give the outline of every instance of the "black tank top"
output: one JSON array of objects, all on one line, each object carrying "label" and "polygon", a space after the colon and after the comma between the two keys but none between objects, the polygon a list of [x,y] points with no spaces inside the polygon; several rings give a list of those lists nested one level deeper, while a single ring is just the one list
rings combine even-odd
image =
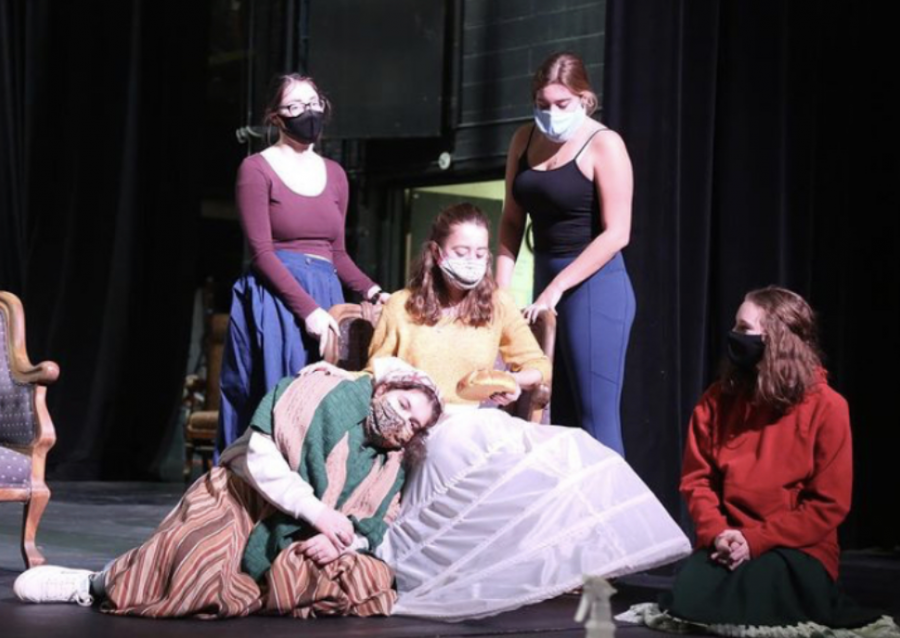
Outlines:
[{"label": "black tank top", "polygon": [[556,255],[568,255],[581,252],[602,230],[600,223],[600,204],[594,182],[585,176],[575,162],[596,134],[609,129],[600,129],[592,134],[571,161],[554,169],[539,171],[528,166],[527,154],[534,131],[533,127],[525,149],[520,157],[518,171],[514,179],[512,191],[515,201],[530,214],[533,222],[534,252]]}]

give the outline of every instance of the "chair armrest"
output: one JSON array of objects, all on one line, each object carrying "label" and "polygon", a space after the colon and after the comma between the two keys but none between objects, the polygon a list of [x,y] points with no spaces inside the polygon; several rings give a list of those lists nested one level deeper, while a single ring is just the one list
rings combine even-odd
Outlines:
[{"label": "chair armrest", "polygon": [[30,384],[47,385],[51,384],[58,379],[60,372],[58,364],[52,361],[45,361],[33,366],[25,357],[24,362],[20,359],[15,366],[11,367],[11,373],[17,381]]},{"label": "chair armrest", "polygon": [[547,383],[541,383],[532,390],[532,406],[535,408],[543,409],[549,404],[551,396],[551,389]]}]

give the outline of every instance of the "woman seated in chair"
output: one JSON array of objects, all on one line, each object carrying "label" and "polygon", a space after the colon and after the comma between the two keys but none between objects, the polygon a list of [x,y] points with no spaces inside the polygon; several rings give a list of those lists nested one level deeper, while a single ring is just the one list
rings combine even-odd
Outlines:
[{"label": "woman seated in chair", "polygon": [[501,409],[483,409],[458,393],[457,384],[474,370],[493,368],[498,352],[512,371],[509,391],[492,397],[501,406],[515,400],[522,391],[550,381],[551,366],[510,295],[498,289],[492,276],[488,218],[471,203],[448,207],[437,216],[414,270],[409,288],[393,295],[386,303],[370,347],[370,370],[382,357],[397,356],[432,376],[448,404],[446,418],[430,432],[425,460],[412,471],[398,519],[389,529],[377,554],[396,570],[399,598],[395,613],[452,620],[488,616],[550,598],[580,586],[583,575],[618,576],[673,561],[689,553],[689,541],[651,492],[620,456],[580,429],[538,425],[513,417]]},{"label": "woman seated in chair", "polygon": [[13,589],[20,599],[31,602],[101,602],[103,612],[151,617],[228,617],[262,613],[303,617],[321,615],[388,615],[396,598],[389,566],[368,554],[376,548],[396,511],[405,474],[403,461],[443,411],[437,390],[431,379],[396,359],[383,361],[373,380],[367,374],[351,381],[322,371],[283,380],[262,401],[247,432],[222,453],[221,465],[199,479],[146,543],[115,560],[100,573],[47,566],[30,569],[18,578]]},{"label": "woman seated in chair", "polygon": [[837,628],[849,629],[844,635],[900,636],[900,631],[890,618],[854,606],[836,587],[839,563],[838,527],[850,509],[853,467],[848,402],[829,386],[819,353],[814,312],[803,298],[788,290],[774,286],[749,292],[737,312],[735,326],[728,336],[728,355],[720,379],[704,393],[692,415],[685,450],[680,489],[697,530],[696,551],[680,570],[672,591],[661,595],[659,605],[648,603],[635,606],[619,619],[643,623],[670,633],[705,632],[728,636],[776,637],[842,635]]}]

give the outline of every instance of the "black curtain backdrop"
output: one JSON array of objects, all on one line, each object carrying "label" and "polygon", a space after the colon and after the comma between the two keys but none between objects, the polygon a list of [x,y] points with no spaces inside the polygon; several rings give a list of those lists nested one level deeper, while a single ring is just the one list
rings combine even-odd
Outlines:
[{"label": "black curtain backdrop", "polygon": [[854,509],[842,532],[846,546],[896,546],[900,541],[900,521],[889,514],[897,500],[896,450],[898,419],[894,402],[900,279],[898,264],[898,112],[890,99],[898,90],[891,22],[873,3],[758,1],[751,2],[608,0],[604,120],[625,138],[635,167],[634,232],[626,256],[638,299],[638,313],[630,347],[623,409],[628,459],[671,510],[687,521],[677,490],[684,436],[690,412],[706,386],[714,380],[726,333],[745,291],[772,283],[786,286],[806,296],[819,313],[832,383],[850,402],[855,454]]},{"label": "black curtain backdrop", "polygon": [[[624,136],[635,166],[636,190],[633,240],[626,255],[638,297],[638,313],[629,354],[624,407],[628,458],[666,505],[686,522],[677,489],[685,427],[691,408],[714,376],[724,337],[744,291],[775,282],[807,295],[820,313],[833,384],[850,400],[856,461],[854,512],[844,530],[850,545],[896,545],[900,540],[900,521],[889,515],[900,483],[894,471],[898,422],[892,373],[897,355],[898,279],[897,125],[892,23],[870,3],[673,0],[608,0],[604,119]],[[19,293],[25,303],[31,359],[53,358],[61,364],[62,376],[48,397],[60,439],[50,458],[52,478],[154,478],[178,404],[189,337],[201,183],[207,2],[0,0],[0,288]]]},{"label": "black curtain backdrop", "polygon": [[183,3],[122,0],[115,2],[56,2],[49,0],[0,0],[0,287],[20,295],[26,309],[28,349],[32,360],[52,359],[60,363],[61,378],[47,395],[59,439],[48,460],[51,478],[137,479],[155,477],[179,403],[190,330],[200,201],[198,187],[202,159],[198,133],[202,125],[208,8],[203,0]]}]

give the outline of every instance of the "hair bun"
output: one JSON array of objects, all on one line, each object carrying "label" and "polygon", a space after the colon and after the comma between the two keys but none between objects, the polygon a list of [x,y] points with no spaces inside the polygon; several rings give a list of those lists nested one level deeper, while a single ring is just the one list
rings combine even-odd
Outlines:
[{"label": "hair bun", "polygon": [[512,393],[516,392],[518,385],[514,377],[508,372],[497,370],[475,370],[464,376],[457,384],[457,394],[465,400],[482,402],[488,400],[494,393]]}]

